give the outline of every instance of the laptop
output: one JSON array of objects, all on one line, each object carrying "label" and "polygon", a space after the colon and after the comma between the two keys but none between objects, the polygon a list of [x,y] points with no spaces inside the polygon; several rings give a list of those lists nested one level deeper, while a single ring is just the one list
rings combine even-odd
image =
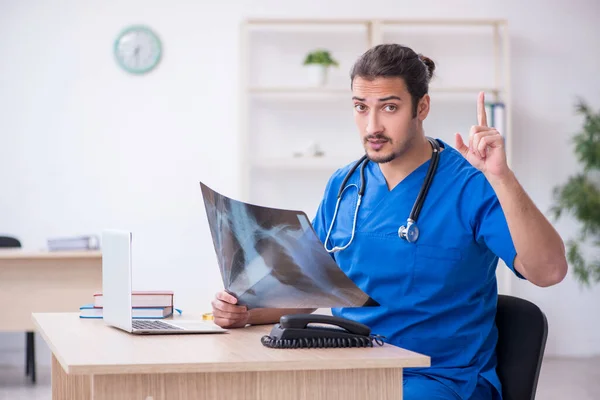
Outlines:
[{"label": "laptop", "polygon": [[186,320],[178,321],[147,319],[134,319],[132,315],[132,233],[128,231],[116,230],[105,230],[102,234],[102,270],[103,292],[103,319],[106,324],[133,334],[170,334],[193,333],[221,333],[228,331],[209,321],[196,321]]}]

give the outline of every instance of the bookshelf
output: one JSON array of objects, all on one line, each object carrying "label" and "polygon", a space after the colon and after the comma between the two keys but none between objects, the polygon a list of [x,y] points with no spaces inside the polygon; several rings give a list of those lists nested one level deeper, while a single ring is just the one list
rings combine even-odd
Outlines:
[{"label": "bookshelf", "polygon": [[[247,202],[281,208],[301,209],[313,217],[328,179],[335,170],[359,158],[364,152],[353,120],[349,74],[352,64],[367,49],[379,43],[402,43],[433,59],[436,64],[436,75],[430,86],[432,109],[425,123],[426,135],[438,137],[454,147],[454,133],[459,132],[468,137],[470,126],[476,124],[476,103],[478,91],[486,91],[486,102],[503,104],[502,131],[506,141],[508,163],[512,166],[512,128],[510,78],[510,52],[507,20],[496,19],[299,19],[253,18],[242,22],[240,29],[240,107],[239,166],[240,198]],[[310,85],[302,62],[307,53],[318,48],[326,48],[339,63],[339,67],[330,69],[326,86]],[[501,265],[498,269],[499,292],[510,293],[511,272]],[[316,144],[324,154],[320,157],[308,155],[297,157],[296,153]]]}]

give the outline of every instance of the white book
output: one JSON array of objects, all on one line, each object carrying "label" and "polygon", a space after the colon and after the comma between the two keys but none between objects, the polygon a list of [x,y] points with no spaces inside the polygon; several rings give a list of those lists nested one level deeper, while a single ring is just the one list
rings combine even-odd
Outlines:
[{"label": "white book", "polygon": [[493,103],[487,102],[485,104],[485,109],[487,120],[488,126],[494,127],[494,122],[493,117],[494,119],[493,112]]},{"label": "white book", "polygon": [[83,250],[94,250],[99,248],[99,240],[97,236],[93,235],[89,235],[87,236],[66,237],[58,238],[51,238],[47,240],[47,244],[49,251]]},{"label": "white book", "polygon": [[506,131],[505,133],[506,125],[506,116],[505,107],[504,103],[494,103],[492,109],[492,113],[493,117],[492,122],[494,124],[490,126],[494,127],[505,139],[506,137]]}]

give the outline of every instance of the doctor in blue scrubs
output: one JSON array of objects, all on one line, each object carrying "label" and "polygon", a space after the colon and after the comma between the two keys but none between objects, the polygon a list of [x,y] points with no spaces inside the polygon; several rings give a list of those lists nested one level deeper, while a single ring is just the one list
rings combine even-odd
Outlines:
[{"label": "doctor in blue scrubs", "polygon": [[[552,226],[530,199],[507,164],[503,136],[488,124],[484,104],[484,94],[480,93],[476,103],[477,120],[466,139],[457,132],[454,146],[425,134],[424,123],[430,110],[429,84],[435,69],[434,61],[396,43],[374,46],[357,60],[351,72],[352,105],[360,142],[364,145],[365,157],[339,169],[328,181],[313,224],[318,235],[343,271],[365,292],[380,303],[380,307],[346,308],[333,309],[332,314],[367,324],[374,333],[386,336],[386,342],[431,356],[431,368],[406,369],[404,373],[404,399],[501,399],[501,385],[495,371],[497,334],[495,323],[497,296],[496,268],[499,258],[520,278],[542,287],[558,284],[568,272],[563,241]],[[314,310],[247,309],[236,304],[236,298],[220,291],[212,302],[215,323],[232,329],[250,324],[276,323],[282,315]]]}]

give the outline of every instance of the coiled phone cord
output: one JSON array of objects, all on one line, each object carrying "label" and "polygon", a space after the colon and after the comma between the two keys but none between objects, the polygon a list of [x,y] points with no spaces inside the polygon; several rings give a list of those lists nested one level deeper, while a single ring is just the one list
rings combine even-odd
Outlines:
[{"label": "coiled phone cord", "polygon": [[340,338],[331,338],[323,337],[305,338],[283,339],[277,339],[268,335],[264,335],[261,339],[263,345],[270,348],[339,348],[362,347],[373,347],[373,342],[376,342],[379,346],[383,346],[382,336],[378,335],[348,337]]}]

